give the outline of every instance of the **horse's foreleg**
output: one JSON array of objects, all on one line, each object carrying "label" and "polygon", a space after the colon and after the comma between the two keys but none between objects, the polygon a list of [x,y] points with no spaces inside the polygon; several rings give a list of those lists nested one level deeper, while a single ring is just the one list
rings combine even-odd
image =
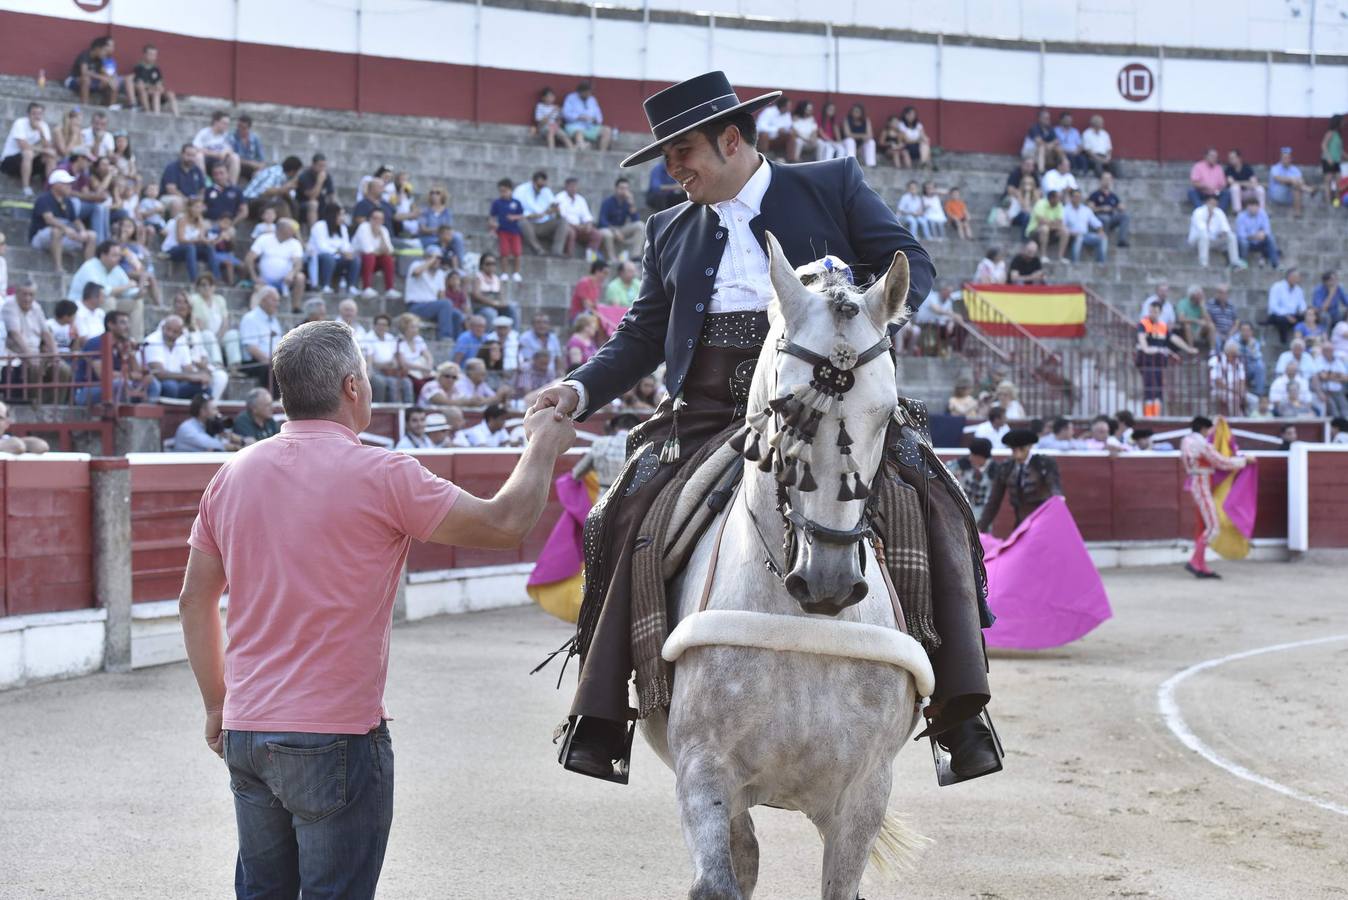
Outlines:
[{"label": "horse's foreleg", "polygon": [[756,884],[759,862],[759,849],[750,812],[746,810],[730,821],[730,837],[734,871],[739,888],[745,900],[751,900]]},{"label": "horse's foreleg", "polygon": [[690,900],[745,900],[736,879],[731,850],[730,794],[725,785],[725,773],[710,759],[680,757],[676,770],[678,795],[683,833],[694,863],[695,879],[689,894]]},{"label": "horse's foreleg", "polygon": [[882,786],[877,784],[874,778],[853,784],[848,790],[848,800],[821,830],[824,838],[824,851],[821,896],[824,900],[855,900],[859,895],[859,887],[870,853],[883,824],[889,793],[889,779],[886,771]]}]

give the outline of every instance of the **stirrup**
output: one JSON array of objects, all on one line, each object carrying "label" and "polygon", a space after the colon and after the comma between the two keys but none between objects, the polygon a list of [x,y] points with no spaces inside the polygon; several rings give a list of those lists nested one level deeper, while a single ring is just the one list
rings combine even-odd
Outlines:
[{"label": "stirrup", "polygon": [[951,769],[951,754],[941,748],[934,734],[928,737],[937,774],[938,786],[943,787],[960,783],[1002,771],[1003,767],[1001,761],[1005,755],[1000,739],[985,705],[978,717],[987,727],[992,738],[997,758],[996,767],[974,775],[960,775]]},{"label": "stirrup", "polygon": [[629,783],[631,756],[636,724],[636,710],[629,709],[621,756],[613,760],[613,770],[610,776],[600,776],[574,767],[571,763],[571,750],[580,717],[571,717],[559,726],[554,735],[553,742],[563,739],[558,755],[558,761],[566,770],[619,784],[625,785]]}]

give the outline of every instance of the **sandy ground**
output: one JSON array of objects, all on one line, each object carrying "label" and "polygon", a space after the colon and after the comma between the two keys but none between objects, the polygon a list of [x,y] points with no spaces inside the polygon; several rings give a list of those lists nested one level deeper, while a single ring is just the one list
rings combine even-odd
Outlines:
[{"label": "sandy ground", "polygon": [[[1180,745],[1157,712],[1156,689],[1167,677],[1199,661],[1273,644],[1348,632],[1342,571],[1326,564],[1223,564],[1220,588],[1171,569],[1110,571],[1105,578],[1117,616],[1083,641],[1053,652],[997,655],[993,661],[994,711],[1009,753],[1005,773],[958,787],[938,790],[926,746],[914,744],[897,759],[893,806],[934,841],[914,873],[898,881],[865,880],[866,898],[1311,898],[1348,896],[1348,818],[1235,778]],[[553,689],[556,674],[526,675],[534,663],[564,640],[568,628],[531,608],[431,620],[395,630],[388,696],[397,761],[395,822],[380,893],[387,898],[668,898],[684,896],[690,871],[672,800],[672,776],[644,745],[635,753],[633,783],[624,788],[565,773],[555,764],[550,736],[570,697]],[[232,808],[223,765],[199,741],[199,700],[185,664],[119,676],[100,676],[0,693],[0,898],[185,898],[230,896],[234,853]],[[1198,674],[1181,685],[1176,697],[1192,731],[1223,757],[1311,796],[1348,804],[1342,747],[1348,736],[1347,640],[1241,660]],[[817,897],[819,840],[805,819],[778,810],[757,810],[763,862],[759,898]]]}]

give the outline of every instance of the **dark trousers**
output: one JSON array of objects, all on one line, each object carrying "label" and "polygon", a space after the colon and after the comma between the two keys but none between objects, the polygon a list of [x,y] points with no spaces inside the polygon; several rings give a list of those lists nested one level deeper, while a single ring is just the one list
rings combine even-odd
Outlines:
[{"label": "dark trousers", "polygon": [[1294,327],[1302,318],[1296,315],[1285,315],[1269,314],[1267,320],[1269,325],[1273,326],[1278,332],[1281,343],[1286,346],[1289,342],[1289,338]]},{"label": "dark trousers", "polygon": [[273,733],[229,731],[224,734],[224,752],[234,799],[239,841],[235,889],[238,900],[303,897],[307,900],[374,897],[386,849],[393,813],[394,759],[388,727],[383,723],[366,734]]}]

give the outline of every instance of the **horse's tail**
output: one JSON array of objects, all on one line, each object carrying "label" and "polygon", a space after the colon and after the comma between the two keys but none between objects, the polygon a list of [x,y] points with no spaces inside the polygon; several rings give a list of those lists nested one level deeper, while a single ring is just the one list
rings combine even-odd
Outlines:
[{"label": "horse's tail", "polygon": [[891,878],[901,873],[915,870],[917,858],[932,840],[913,830],[896,812],[890,811],[885,815],[870,854],[870,863],[880,877]]}]

